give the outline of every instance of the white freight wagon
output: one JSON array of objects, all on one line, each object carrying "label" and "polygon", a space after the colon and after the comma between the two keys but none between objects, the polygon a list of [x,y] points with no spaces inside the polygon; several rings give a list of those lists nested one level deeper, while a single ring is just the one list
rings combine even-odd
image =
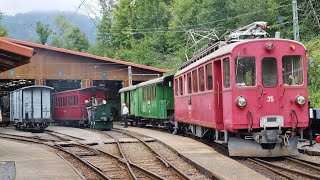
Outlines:
[{"label": "white freight wagon", "polygon": [[53,123],[51,109],[51,93],[52,87],[35,85],[36,86],[30,86],[21,88],[10,93],[10,121],[15,125],[17,129],[27,129],[44,130],[52,121]]}]

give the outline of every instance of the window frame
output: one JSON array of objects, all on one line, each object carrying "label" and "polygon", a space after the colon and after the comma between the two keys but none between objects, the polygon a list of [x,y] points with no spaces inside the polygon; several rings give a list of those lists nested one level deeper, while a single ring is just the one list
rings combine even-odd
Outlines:
[{"label": "window frame", "polygon": [[[205,85],[205,89],[208,91],[214,90],[213,89],[213,81],[214,83],[213,78],[213,63],[211,62],[205,65],[205,83],[206,81]],[[208,83],[209,81],[208,76],[209,78],[208,73],[208,68],[206,68],[210,65],[211,67],[211,89],[207,88],[209,87],[209,83]]]},{"label": "window frame", "polygon": [[[234,73],[234,78],[233,78],[235,82],[234,82],[235,84],[234,85],[238,88],[245,88],[256,87],[258,83],[258,79],[257,68],[258,66],[257,61],[258,63],[257,58],[256,56],[241,56],[239,57],[249,58],[254,58],[255,70],[255,85],[251,86],[238,86],[237,83],[237,77],[236,73],[235,73],[237,71],[237,67],[235,65],[237,57],[234,58],[234,63],[232,63],[234,65],[233,68],[234,66],[234,71],[233,71],[235,74]],[[230,84],[231,82],[231,69],[230,70]],[[262,61],[261,59],[261,63],[262,65]],[[231,64],[231,63],[230,62],[229,66]],[[231,66],[229,67],[231,68]]]},{"label": "window frame", "polygon": [[[198,80],[198,69],[194,69],[193,71],[192,69],[192,92],[194,93],[198,93],[199,91],[198,85],[199,87]],[[196,74],[196,78],[194,78],[194,72]],[[194,79],[196,79],[196,83],[195,85]],[[195,88],[196,86],[196,90],[195,92]]]},{"label": "window frame", "polygon": [[188,72],[186,76],[187,80],[187,92],[188,94],[192,94],[192,77],[191,72]]},{"label": "window frame", "polygon": [[[199,92],[203,92],[206,91],[206,87],[205,76],[205,66],[202,66],[198,68],[199,82],[199,88],[200,86],[199,91]],[[203,90],[202,88],[203,86]]]},{"label": "window frame", "polygon": [[175,82],[175,87],[174,85],[175,89],[173,90],[175,90],[174,94],[176,95],[174,96],[179,96],[179,91],[178,86],[179,88],[179,84],[178,80],[179,82],[178,78],[176,78],[174,84]]},{"label": "window frame", "polygon": [[281,58],[281,68],[284,69],[283,62],[283,58],[286,57],[290,56],[293,57],[300,57],[300,59],[302,70],[302,83],[300,84],[291,85],[287,84],[284,83],[284,79],[283,75],[284,71],[281,71],[281,83],[286,86],[289,87],[299,86],[303,86],[305,82],[304,77],[305,75],[303,70],[304,68],[304,62],[303,64],[304,57],[301,55],[283,55]]},{"label": "window frame", "polygon": [[[229,57],[225,57],[227,58],[223,58],[221,61],[222,61],[221,63],[223,67],[222,66],[223,72],[223,87],[226,88],[231,88],[231,58]],[[229,86],[226,86],[227,81],[226,80],[226,76],[225,65],[225,61],[228,61],[228,66],[229,76],[228,78]],[[235,77],[236,79],[236,76]],[[236,83],[236,80],[235,81]]]},{"label": "window frame", "polygon": [[184,80],[183,76],[181,76],[177,79],[179,79],[179,95],[182,96],[184,95],[184,90],[183,83],[184,85],[183,81],[184,83],[183,79]]},{"label": "window frame", "polygon": [[[268,56],[264,57],[262,57],[261,62],[261,85],[265,88],[274,88],[278,86],[279,84],[279,78],[278,65],[278,61],[276,57]],[[263,60],[267,58],[273,58],[275,60],[276,64],[276,68],[277,78],[276,77],[277,81],[276,83],[275,86],[266,86],[264,85],[263,74]]]}]

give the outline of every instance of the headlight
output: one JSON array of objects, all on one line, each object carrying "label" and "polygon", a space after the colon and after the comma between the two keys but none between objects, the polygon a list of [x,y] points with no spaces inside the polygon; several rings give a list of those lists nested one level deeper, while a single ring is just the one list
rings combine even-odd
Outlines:
[{"label": "headlight", "polygon": [[236,101],[236,103],[240,108],[244,108],[242,107],[246,106],[247,102],[245,98],[241,96],[239,96]]},{"label": "headlight", "polygon": [[306,102],[306,98],[304,96],[300,95],[299,94],[296,98],[296,103],[301,106],[305,104]]}]

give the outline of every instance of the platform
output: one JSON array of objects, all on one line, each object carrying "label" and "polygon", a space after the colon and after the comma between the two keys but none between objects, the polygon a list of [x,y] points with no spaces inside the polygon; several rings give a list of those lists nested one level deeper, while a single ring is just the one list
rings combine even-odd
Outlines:
[{"label": "platform", "polygon": [[[31,179],[36,180],[36,179],[57,180],[55,179],[64,180],[68,180],[72,179],[74,180],[81,179],[77,173],[63,160],[57,155],[52,152],[46,150],[41,148],[34,145],[25,144],[13,141],[8,140],[0,139],[0,162],[14,162],[15,170],[9,169],[16,173],[13,177],[17,180],[27,180]],[[0,179],[2,179],[1,174],[0,175]]]},{"label": "platform", "polygon": [[[298,145],[298,149],[300,153],[306,154],[312,156],[320,156],[320,144],[318,143],[314,144],[311,148],[309,145],[310,144],[309,141],[305,141],[303,142],[299,142]],[[315,142],[314,140],[313,143]]]},{"label": "platform", "polygon": [[68,135],[73,136],[84,139],[85,140],[80,142],[84,144],[95,142],[94,143],[102,144],[107,143],[108,143],[107,140],[104,140],[105,138],[94,132],[88,131],[88,128],[84,129],[68,127],[58,126],[50,126],[46,129],[48,130],[52,130],[53,131],[62,133]]},{"label": "platform", "polygon": [[193,163],[201,167],[206,171],[211,172],[214,177],[219,179],[238,180],[256,179],[263,180],[268,178],[243,165],[236,161],[217,152],[212,148],[202,143],[195,140],[189,138],[158,131],[142,128],[133,127],[129,126],[129,128],[124,128],[120,125],[114,124],[114,127],[117,128],[142,134],[158,140],[170,147],[175,151],[182,157],[188,159]]}]

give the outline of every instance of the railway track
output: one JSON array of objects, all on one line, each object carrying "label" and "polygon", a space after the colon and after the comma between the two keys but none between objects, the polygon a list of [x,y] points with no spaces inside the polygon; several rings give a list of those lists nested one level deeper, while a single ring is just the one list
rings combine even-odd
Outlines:
[{"label": "railway track", "polygon": [[57,138],[62,141],[84,141],[85,139],[77,137],[62,133],[56,131],[46,130],[43,132],[46,134],[48,134],[56,138]]},{"label": "railway track", "polygon": [[278,158],[274,159],[266,158],[248,158],[248,160],[265,168],[287,179],[295,180],[296,179],[320,179],[320,164],[313,162],[312,162],[291,157],[287,157],[285,158]]},{"label": "railway track", "polygon": [[157,152],[150,146],[144,141],[147,139],[118,130],[113,130],[115,131],[104,132],[116,141],[118,148],[119,154],[121,154],[121,157],[125,159],[129,162],[136,165],[148,170],[153,173],[156,174],[164,179],[190,179],[190,176],[186,174],[180,170],[172,164]]},{"label": "railway track", "polygon": [[[45,145],[55,149],[59,151],[58,155],[71,165],[74,170],[78,173],[81,178],[88,179],[159,179],[163,180],[164,178],[150,171],[139,165],[130,162],[125,158],[116,156],[107,152],[102,151],[80,143],[81,138],[74,137],[61,133],[51,131],[46,133],[53,136],[57,139],[57,137],[60,141],[38,137],[23,136],[17,135],[0,133],[0,138],[4,138],[9,139],[20,141]],[[79,141],[75,142],[75,139]]]},{"label": "railway track", "polygon": [[25,136],[10,134],[0,133],[0,138],[8,139],[23,142],[38,144],[48,146],[52,148],[56,151],[58,155],[68,162],[71,167],[76,170],[76,171],[82,179],[106,179],[106,178],[102,172],[98,169],[87,162],[82,160],[77,154],[67,151],[62,147],[56,145],[58,141],[50,139],[46,139],[39,137],[35,137]]}]

